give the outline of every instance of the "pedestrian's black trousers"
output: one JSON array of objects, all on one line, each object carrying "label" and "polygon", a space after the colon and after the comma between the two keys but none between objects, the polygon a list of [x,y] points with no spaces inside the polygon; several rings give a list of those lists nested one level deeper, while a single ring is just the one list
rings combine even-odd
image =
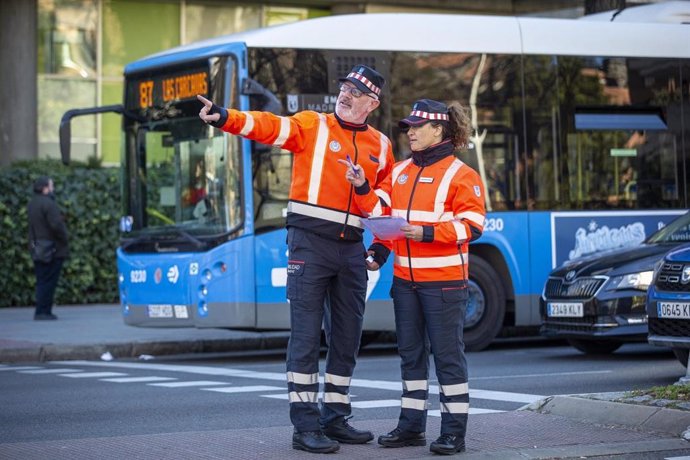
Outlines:
[{"label": "pedestrian's black trousers", "polygon": [[433,355],[439,387],[441,422],[441,433],[454,435],[464,438],[466,433],[469,404],[468,375],[462,335],[467,298],[467,287],[449,286],[425,286],[395,277],[391,291],[394,303],[398,347],[401,358],[401,374],[403,382],[403,391],[398,426],[406,431],[421,432],[426,431],[427,406],[428,402],[429,344]]},{"label": "pedestrian's black trousers", "polygon": [[53,258],[52,262],[46,263],[38,261],[34,261],[34,269],[36,278],[35,299],[36,305],[35,314],[50,314],[52,311],[52,307],[54,300],[54,296],[60,273],[64,260],[63,258]]},{"label": "pedestrian's black trousers", "polygon": [[[291,421],[297,431],[315,431],[351,414],[349,389],[361,337],[367,281],[364,246],[362,242],[344,241],[329,239],[291,226],[288,230],[288,267],[287,296],[290,303],[291,321],[291,331],[287,355],[287,374]],[[329,342],[324,379],[323,403],[320,411],[318,406],[320,337],[324,315],[324,305],[328,295],[330,309]]]}]

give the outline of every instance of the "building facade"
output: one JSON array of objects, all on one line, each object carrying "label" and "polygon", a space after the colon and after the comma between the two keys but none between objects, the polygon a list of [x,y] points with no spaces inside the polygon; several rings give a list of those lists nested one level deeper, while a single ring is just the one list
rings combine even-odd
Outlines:
[{"label": "building facade", "polygon": [[[573,17],[584,14],[588,1],[550,0],[496,0],[491,2],[430,0],[364,1],[305,0],[262,2],[240,2],[215,0],[2,0],[0,4],[0,70],[0,97],[13,109],[0,111],[0,166],[22,159],[59,157],[58,128],[62,114],[68,109],[121,103],[123,92],[123,69],[126,63],[159,51],[198,40],[287,22],[334,14],[388,12],[431,12],[516,15],[527,14]],[[77,117],[72,124],[72,158],[82,161],[95,161],[113,165],[119,163],[121,118],[116,115],[109,114],[96,117]]]}]

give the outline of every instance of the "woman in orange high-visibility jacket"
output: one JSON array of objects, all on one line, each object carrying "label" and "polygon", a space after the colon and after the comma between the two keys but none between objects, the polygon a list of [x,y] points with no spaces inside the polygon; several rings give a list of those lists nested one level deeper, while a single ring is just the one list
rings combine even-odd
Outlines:
[{"label": "woman in orange high-visibility jacket", "polygon": [[[339,448],[338,442],[358,444],[372,441],[371,431],[354,429],[345,419],[351,414],[349,389],[361,336],[367,280],[366,251],[362,242],[363,227],[361,221],[364,215],[354,200],[353,187],[344,179],[337,161],[346,159],[359,165],[362,176],[377,186],[390,173],[394,161],[390,142],[387,137],[366,123],[367,116],[378,107],[384,79],[377,71],[358,64],[342,81],[334,115],[305,111],[286,117],[258,111],[243,112],[219,107],[203,97],[198,97],[204,104],[199,116],[206,122],[225,131],[266,144],[271,144],[293,152],[293,167],[287,214],[289,260],[288,265],[287,296],[290,302],[291,332],[287,355],[287,374],[291,421],[295,425],[292,448],[319,453],[336,452]],[[329,349],[327,354],[322,408],[318,408],[320,334],[327,294],[330,308]]]},{"label": "woman in orange high-visibility jacket", "polygon": [[356,175],[358,168],[347,168],[346,177],[356,188],[358,206],[372,216],[389,215],[403,217],[408,223],[401,228],[403,238],[393,241],[374,240],[369,252],[375,261],[368,263],[370,270],[378,269],[386,260],[391,248],[394,252],[394,277],[391,292],[394,304],[403,389],[399,422],[394,430],[378,438],[378,443],[387,447],[401,447],[411,445],[426,445],[425,429],[428,394],[428,360],[430,343],[440,388],[441,434],[430,446],[431,451],[440,454],[452,454],[464,451],[469,402],[467,370],[462,333],[467,300],[468,260],[468,243],[482,235],[485,216],[483,186],[478,173],[454,156],[455,149],[467,147],[470,128],[466,111],[459,105],[446,106],[443,102],[421,99],[414,104],[411,114],[398,124],[408,133],[412,157],[395,164],[392,174],[374,191],[365,179]]}]

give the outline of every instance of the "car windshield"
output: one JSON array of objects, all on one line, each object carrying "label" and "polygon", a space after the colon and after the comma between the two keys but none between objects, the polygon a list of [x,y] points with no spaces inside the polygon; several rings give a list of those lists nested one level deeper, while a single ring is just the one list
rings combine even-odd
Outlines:
[{"label": "car windshield", "polygon": [[655,233],[651,235],[647,241],[649,243],[675,243],[690,242],[690,212],[681,216]]}]

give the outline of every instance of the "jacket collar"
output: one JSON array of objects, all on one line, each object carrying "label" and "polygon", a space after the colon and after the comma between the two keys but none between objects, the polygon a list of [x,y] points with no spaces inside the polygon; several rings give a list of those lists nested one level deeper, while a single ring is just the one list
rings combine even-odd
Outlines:
[{"label": "jacket collar", "polygon": [[350,123],[343,120],[335,113],[333,113],[340,126],[344,129],[352,131],[366,131],[369,127],[367,123],[359,124]]},{"label": "jacket collar", "polygon": [[449,138],[431,146],[424,150],[415,152],[412,153],[412,160],[415,165],[423,167],[431,165],[445,158],[454,154],[454,147]]}]

